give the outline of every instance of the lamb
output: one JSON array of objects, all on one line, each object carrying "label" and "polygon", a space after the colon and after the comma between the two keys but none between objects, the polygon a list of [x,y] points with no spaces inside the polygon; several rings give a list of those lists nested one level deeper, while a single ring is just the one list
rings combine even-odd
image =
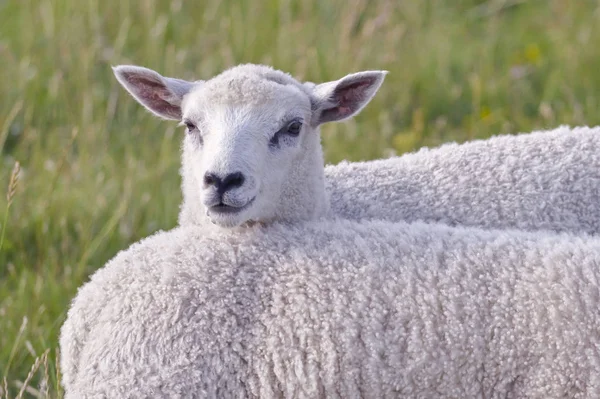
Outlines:
[{"label": "lamb", "polygon": [[588,236],[556,235],[545,232],[494,231],[438,225],[320,219],[307,222],[258,224],[242,229],[199,226],[182,227],[155,235],[121,253],[98,272],[77,294],[61,332],[62,369],[66,398],[122,397],[274,398],[359,397],[472,398],[476,397],[593,398],[600,396],[600,239]]},{"label": "lamb", "polygon": [[[551,230],[559,232],[583,232],[593,234],[600,232],[600,208],[597,204],[600,190],[600,128],[581,127],[573,129],[563,126],[552,131],[513,136],[504,136],[459,145],[449,144],[433,150],[424,149],[416,153],[390,159],[369,162],[345,163],[325,168],[326,191],[330,197],[331,211],[326,213],[320,204],[315,209],[315,213],[355,220],[380,219],[391,221],[421,221],[492,228],[517,228],[525,230]],[[136,67],[120,67],[115,69],[117,78],[136,99],[157,115],[171,119],[181,119],[182,99],[206,83],[201,81],[191,82],[163,77],[153,71]],[[184,164],[182,168],[184,198],[179,219],[181,225],[203,225],[210,222],[201,198],[202,178],[195,175],[187,165],[201,155],[189,134],[184,143]],[[297,82],[288,75],[259,66],[247,66],[230,71],[229,78],[242,71],[255,77],[265,76],[287,87],[296,87],[311,105],[328,96],[322,92],[332,83],[321,85]],[[265,121],[275,111],[259,103],[260,109],[253,110],[250,103],[248,113],[256,113],[245,122],[250,126],[265,113]],[[314,154],[312,165],[321,176],[321,145],[313,140],[306,149]],[[358,111],[377,90],[385,73],[380,71],[357,76],[374,76],[376,83],[366,95]],[[318,126],[303,123],[303,135],[319,136]],[[157,101],[161,95],[172,102]],[[155,94],[158,86],[163,94]],[[194,103],[194,94],[187,102]],[[310,93],[316,88],[317,95]]]},{"label": "lamb", "polygon": [[432,150],[425,149],[415,153],[384,160],[356,163],[344,163],[325,169],[327,189],[331,196],[332,213],[352,220],[383,219],[390,221],[421,221],[490,228],[515,228],[525,230],[550,230],[560,232],[600,233],[600,128],[577,127],[573,129],[563,126],[556,129],[512,136],[503,136],[461,144],[447,144]]},{"label": "lamb", "polygon": [[203,216],[188,216],[228,228],[277,220],[284,221],[314,220],[329,215],[329,204],[324,185],[324,161],[320,142],[319,127],[323,123],[347,119],[358,113],[372,99],[384,80],[386,71],[365,71],[348,75],[339,80],[320,84],[302,84],[289,75],[266,66],[247,64],[232,68],[207,81],[190,82],[164,77],[154,71],[138,66],[119,66],[114,69],[117,79],[135,99],[159,117],[181,121],[187,132],[183,146],[182,187],[186,203],[193,204],[186,209]]},{"label": "lamb", "polygon": [[[379,87],[385,73],[374,71],[350,75],[338,81],[314,86],[299,84],[286,75],[263,67],[241,66],[184,92],[182,84],[138,67],[117,67],[117,76],[143,104],[161,116],[182,119],[189,130],[184,147],[184,188],[195,192],[214,224],[185,226],[153,236],[117,255],[77,293],[61,331],[61,369],[67,398],[106,397],[475,397],[596,397],[600,392],[599,238],[542,232],[496,231],[438,225],[340,220],[329,215],[318,135],[313,134],[320,123],[348,117],[360,111]],[[265,112],[253,113],[261,103]]]}]

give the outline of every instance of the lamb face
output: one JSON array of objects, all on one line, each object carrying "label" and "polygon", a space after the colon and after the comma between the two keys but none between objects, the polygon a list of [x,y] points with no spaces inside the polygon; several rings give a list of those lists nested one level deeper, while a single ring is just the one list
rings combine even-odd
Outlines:
[{"label": "lamb face", "polygon": [[[183,123],[187,125],[187,133],[184,143],[184,173],[191,177],[192,189],[200,193],[200,201],[210,219],[217,224],[226,227],[236,226],[248,221],[266,221],[276,219],[311,218],[326,211],[323,177],[323,160],[318,130],[311,128],[313,122],[310,95],[294,83],[284,84],[252,74],[247,75],[235,70],[207,82],[185,98],[182,105]],[[314,177],[311,172],[321,173]]]},{"label": "lamb face", "polygon": [[116,77],[138,101],[154,113],[163,118],[181,120],[187,132],[184,142],[182,167],[184,202],[192,204],[193,212],[203,212],[203,218],[223,227],[234,227],[250,222],[267,222],[275,220],[303,220],[314,219],[326,214],[329,206],[324,186],[324,167],[319,128],[322,123],[346,119],[356,114],[368,103],[382,83],[385,72],[371,71],[348,75],[340,80],[321,84],[303,84],[286,74],[268,67],[248,64],[235,67],[205,82],[190,82],[164,77],[153,71],[141,67],[123,66],[115,68]]}]

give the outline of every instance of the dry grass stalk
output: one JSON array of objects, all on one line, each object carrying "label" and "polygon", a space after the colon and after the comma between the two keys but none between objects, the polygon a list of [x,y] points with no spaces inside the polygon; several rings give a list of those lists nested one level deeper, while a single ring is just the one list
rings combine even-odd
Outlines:
[{"label": "dry grass stalk", "polygon": [[15,196],[19,178],[20,170],[20,165],[18,161],[16,161],[12,171],[11,174],[7,192],[7,206],[10,206],[14,197]]},{"label": "dry grass stalk", "polygon": [[47,367],[48,356],[50,349],[47,349],[40,357],[36,358],[35,362],[32,366],[30,371],[22,385],[18,395],[17,395],[16,399],[22,399],[25,392],[33,377],[38,370],[42,363],[46,369]]},{"label": "dry grass stalk", "polygon": [[0,237],[0,251],[2,248],[3,244],[6,230],[6,226],[8,221],[8,216],[10,207],[15,195],[19,179],[20,165],[18,161],[16,161],[11,174],[8,187],[6,196],[7,202],[2,229]]}]

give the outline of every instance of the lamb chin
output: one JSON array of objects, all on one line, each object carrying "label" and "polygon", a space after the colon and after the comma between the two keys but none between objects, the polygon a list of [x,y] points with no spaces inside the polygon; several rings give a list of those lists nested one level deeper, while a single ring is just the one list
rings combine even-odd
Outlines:
[{"label": "lamb chin", "polygon": [[226,228],[231,228],[239,226],[248,221],[248,219],[241,214],[245,212],[229,213],[219,212],[208,210],[207,215],[213,224]]}]

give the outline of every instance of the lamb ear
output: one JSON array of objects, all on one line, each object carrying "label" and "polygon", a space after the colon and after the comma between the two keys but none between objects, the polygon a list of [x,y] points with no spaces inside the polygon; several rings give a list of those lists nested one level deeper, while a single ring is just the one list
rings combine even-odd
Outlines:
[{"label": "lamb ear", "polygon": [[183,98],[191,89],[196,83],[173,78],[164,77],[153,70],[138,66],[122,65],[121,66],[113,67],[113,71],[120,84],[141,104],[157,116],[167,119],[180,120],[182,115],[181,108],[181,103]]},{"label": "lamb ear", "polygon": [[381,85],[388,71],[365,71],[348,75],[339,80],[316,85],[313,89],[313,93],[315,102],[313,105],[316,124],[317,125],[327,122],[344,120],[357,114],[373,97]]}]

